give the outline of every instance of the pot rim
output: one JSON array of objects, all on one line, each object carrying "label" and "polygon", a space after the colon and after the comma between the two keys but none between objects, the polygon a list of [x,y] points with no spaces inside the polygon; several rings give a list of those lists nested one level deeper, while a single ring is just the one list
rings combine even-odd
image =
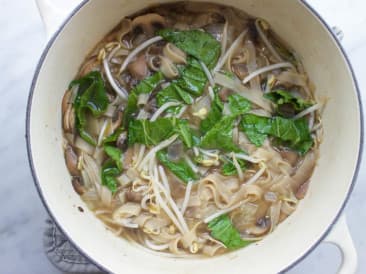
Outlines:
[{"label": "pot rim", "polygon": [[[27,148],[27,155],[34,183],[41,200],[47,212],[54,222],[59,230],[65,235],[70,243],[85,257],[102,271],[111,272],[106,266],[102,265],[88,255],[86,253],[83,249],[74,242],[64,230],[59,222],[56,220],[44,198],[38,178],[35,170],[32,152],[30,133],[30,121],[33,95],[40,71],[47,55],[50,49],[58,36],[69,22],[90,0],[82,0],[64,20],[51,37],[47,43],[37,64],[31,84],[27,105],[26,116],[26,131],[25,136]],[[356,167],[346,197],[332,222],[328,226],[324,233],[320,236],[310,248],[296,260],[291,262],[280,271],[282,273],[291,269],[311,253],[325,238],[329,233],[341,215],[347,203],[354,188],[358,176],[363,153],[364,139],[364,120],[361,94],[354,70],[348,57],[341,43],[334,33],[331,28],[317,11],[305,0],[298,0],[313,16],[317,18],[333,39],[345,60],[348,68],[350,70],[353,83],[355,87],[358,102],[360,118],[360,143],[358,151]]]}]

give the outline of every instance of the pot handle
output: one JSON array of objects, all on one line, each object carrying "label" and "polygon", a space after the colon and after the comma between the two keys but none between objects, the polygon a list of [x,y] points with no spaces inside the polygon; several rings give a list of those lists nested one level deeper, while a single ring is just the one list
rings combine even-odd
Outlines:
[{"label": "pot handle", "polygon": [[357,265],[357,253],[352,239],[349,230],[346,219],[345,214],[342,214],[338,221],[332,228],[332,229],[325,239],[324,242],[330,243],[338,247],[342,253],[342,262],[337,274],[351,274],[356,273]]},{"label": "pot handle", "polygon": [[47,38],[50,38],[57,29],[61,24],[66,17],[82,0],[36,0],[37,5],[43,22],[45,27]]}]

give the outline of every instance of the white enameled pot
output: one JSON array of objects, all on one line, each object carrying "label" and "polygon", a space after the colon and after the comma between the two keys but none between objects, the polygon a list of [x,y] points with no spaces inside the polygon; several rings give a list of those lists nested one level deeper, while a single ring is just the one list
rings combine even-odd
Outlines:
[{"label": "white enameled pot", "polygon": [[[288,269],[302,259],[321,241],[329,241],[339,246],[343,253],[343,263],[339,273],[354,273],[357,265],[357,256],[344,217],[339,218],[353,187],[359,163],[363,137],[362,114],[359,91],[352,70],[345,54],[336,38],[322,19],[308,4],[299,0],[210,0],[214,2],[226,4],[243,10],[252,15],[267,19],[276,32],[285,39],[300,55],[310,77],[316,86],[317,96],[325,96],[330,98],[323,114],[324,140],[320,148],[320,157],[307,195],[296,211],[271,234],[263,240],[246,248],[220,256],[204,259],[174,259],[149,253],[139,247],[113,235],[86,207],[71,185],[69,175],[64,162],[62,146],[61,113],[61,102],[65,89],[76,74],[79,66],[90,49],[123,17],[151,4],[170,2],[165,0],[102,0],[87,0],[78,5],[76,9],[68,15],[64,14],[69,4],[73,4],[78,0],[58,1],[63,5],[64,11],[53,7],[49,0],[37,0],[49,33],[55,31],[48,43],[41,58],[35,74],[28,102],[26,134],[30,164],[36,185],[42,199],[50,214],[61,229],[75,246],[102,269],[114,273],[147,273],[151,274],[194,273],[276,273]],[[67,18],[61,26],[57,26],[61,15]],[[85,208],[84,212],[79,212],[78,207]]]}]

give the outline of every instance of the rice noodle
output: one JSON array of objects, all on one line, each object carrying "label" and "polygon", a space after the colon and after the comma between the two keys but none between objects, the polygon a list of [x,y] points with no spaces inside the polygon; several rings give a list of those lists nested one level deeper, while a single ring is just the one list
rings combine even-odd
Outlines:
[{"label": "rice noodle", "polygon": [[243,79],[242,83],[245,84],[255,77],[263,73],[274,70],[282,68],[294,68],[292,64],[288,62],[282,62],[284,63],[279,63],[263,67],[251,73]]},{"label": "rice noodle", "polygon": [[222,67],[226,62],[229,56],[237,49],[248,30],[246,28],[234,41],[224,55],[221,57],[213,70],[213,73],[215,73],[221,69]]},{"label": "rice noodle", "polygon": [[121,66],[119,73],[120,74],[125,70],[128,65],[137,54],[152,44],[157,42],[163,39],[161,36],[157,36],[145,41],[138,46],[133,50],[130,53],[124,61]]},{"label": "rice noodle", "polygon": [[161,251],[169,248],[169,244],[155,244],[151,242],[151,241],[146,238],[145,241],[146,246],[153,250]]},{"label": "rice noodle", "polygon": [[150,120],[152,122],[156,120],[164,111],[171,107],[180,105],[182,103],[174,102],[168,102],[164,104],[153,114],[153,115]]}]

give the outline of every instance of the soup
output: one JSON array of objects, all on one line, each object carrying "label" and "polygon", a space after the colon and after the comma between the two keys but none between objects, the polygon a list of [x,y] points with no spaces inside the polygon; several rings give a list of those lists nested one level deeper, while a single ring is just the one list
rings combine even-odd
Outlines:
[{"label": "soup", "polygon": [[66,91],[62,102],[65,161],[75,190],[100,220],[117,235],[150,249],[175,256],[200,255],[212,256],[247,246],[265,237],[293,212],[306,193],[315,164],[322,132],[320,113],[323,103],[316,101],[314,89],[296,52],[280,37],[275,33],[264,19],[256,18],[232,7],[203,3],[182,2],[151,7],[122,20],[86,57],[78,73]]}]

